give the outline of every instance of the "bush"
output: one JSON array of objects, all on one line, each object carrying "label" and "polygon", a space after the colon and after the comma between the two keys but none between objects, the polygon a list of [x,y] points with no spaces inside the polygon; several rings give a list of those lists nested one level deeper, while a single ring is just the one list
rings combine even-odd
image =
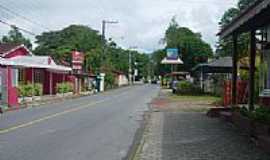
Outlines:
[{"label": "bush", "polygon": [[33,85],[35,86],[33,87],[34,91],[34,95],[37,96],[42,96],[43,92],[43,88],[42,84],[37,83]]},{"label": "bush", "polygon": [[105,78],[105,89],[111,89],[115,87],[115,75],[114,77],[113,73],[106,73]]},{"label": "bush", "polygon": [[63,93],[61,94],[66,93],[73,92],[73,85],[71,83],[67,82],[62,82],[64,83],[58,83],[56,86],[57,93]]},{"label": "bush", "polygon": [[254,109],[256,110],[250,113],[250,118],[255,121],[262,123],[270,124],[270,109],[261,107],[256,109]]},{"label": "bush", "polygon": [[180,94],[193,95],[199,95],[203,93],[200,88],[196,86],[192,83],[188,81],[181,81],[177,83],[176,86],[177,90],[176,88],[176,93]]},{"label": "bush", "polygon": [[37,84],[39,83],[34,84],[28,83],[29,84],[19,85],[18,89],[20,98],[21,97],[26,97],[37,96],[41,96],[43,92],[43,91],[42,87],[43,88],[42,84]]}]

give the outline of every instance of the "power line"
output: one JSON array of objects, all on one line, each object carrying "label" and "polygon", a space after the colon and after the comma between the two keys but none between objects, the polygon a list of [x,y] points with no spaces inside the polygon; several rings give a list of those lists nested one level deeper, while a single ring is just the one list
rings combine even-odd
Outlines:
[{"label": "power line", "polygon": [[33,36],[38,36],[36,34],[28,30],[17,26],[9,23],[5,21],[1,20],[0,19],[0,23],[1,23],[10,27],[12,27],[24,32]]},{"label": "power line", "polygon": [[24,16],[20,14],[18,14],[18,13],[13,11],[6,7],[1,4],[0,3],[0,8],[1,8],[6,11],[16,16],[22,18],[20,19],[24,19],[24,20],[36,25],[45,29],[49,31],[50,29],[39,23],[32,20],[31,19]]}]

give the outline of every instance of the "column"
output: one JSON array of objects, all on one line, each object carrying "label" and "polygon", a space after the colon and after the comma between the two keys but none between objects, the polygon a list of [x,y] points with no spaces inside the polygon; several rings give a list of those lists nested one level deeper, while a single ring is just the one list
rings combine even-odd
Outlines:
[{"label": "column", "polygon": [[256,31],[254,30],[253,29],[250,33],[251,40],[250,41],[250,61],[249,78],[249,110],[252,111],[254,110],[254,98],[255,92],[254,94],[255,90],[255,68],[256,52],[256,39],[255,35]]},{"label": "column", "polygon": [[53,78],[52,73],[53,72],[49,71],[49,88],[50,86],[49,91],[51,96],[53,93]]},{"label": "column", "polygon": [[237,104],[237,82],[238,68],[237,63],[238,59],[237,38],[237,34],[234,34],[233,37],[233,55],[232,59],[233,63],[232,76],[232,105],[234,108]]},{"label": "column", "polygon": [[100,92],[103,92],[105,89],[105,73],[100,73]]}]

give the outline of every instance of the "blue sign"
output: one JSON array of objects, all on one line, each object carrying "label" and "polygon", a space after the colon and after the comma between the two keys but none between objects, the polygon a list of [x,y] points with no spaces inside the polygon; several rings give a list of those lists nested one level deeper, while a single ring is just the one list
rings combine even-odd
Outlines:
[{"label": "blue sign", "polygon": [[167,59],[173,60],[177,60],[179,56],[178,53],[178,49],[176,48],[170,48],[168,49],[167,50]]}]

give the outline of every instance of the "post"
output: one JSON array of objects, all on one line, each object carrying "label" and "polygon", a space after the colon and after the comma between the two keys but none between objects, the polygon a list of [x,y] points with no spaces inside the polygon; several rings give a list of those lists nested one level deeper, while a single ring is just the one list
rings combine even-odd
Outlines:
[{"label": "post", "polygon": [[202,67],[200,73],[200,86],[202,91],[204,92],[204,79],[203,66]]},{"label": "post", "polygon": [[232,76],[232,105],[234,108],[237,104],[237,82],[238,68],[237,64],[238,58],[237,37],[238,39],[237,34],[233,34],[233,55],[232,59],[233,63]]},{"label": "post", "polygon": [[49,81],[50,87],[50,95],[52,95],[53,89],[53,85],[52,87],[53,83],[53,80],[52,73],[53,72],[49,71],[49,79],[50,83]]},{"label": "post", "polygon": [[105,49],[106,45],[105,38],[106,24],[106,22],[104,19],[102,22],[102,52],[101,61],[102,63],[104,56],[105,58]]},{"label": "post", "polygon": [[132,66],[131,63],[132,65],[131,55],[131,51],[129,51],[129,84],[133,84],[131,83],[132,81]]},{"label": "post", "polygon": [[257,31],[253,30],[250,33],[250,39],[251,37],[250,44],[250,61],[249,78],[249,110],[252,111],[254,110],[254,99],[255,93],[254,95],[255,87],[255,68],[256,52],[256,41],[255,32]]},{"label": "post", "polygon": [[[32,88],[34,85],[34,68],[32,68]],[[34,89],[32,89],[32,97],[34,97]]]},{"label": "post", "polygon": [[105,78],[106,74],[104,73],[100,73],[100,92],[104,92],[105,90]]}]

